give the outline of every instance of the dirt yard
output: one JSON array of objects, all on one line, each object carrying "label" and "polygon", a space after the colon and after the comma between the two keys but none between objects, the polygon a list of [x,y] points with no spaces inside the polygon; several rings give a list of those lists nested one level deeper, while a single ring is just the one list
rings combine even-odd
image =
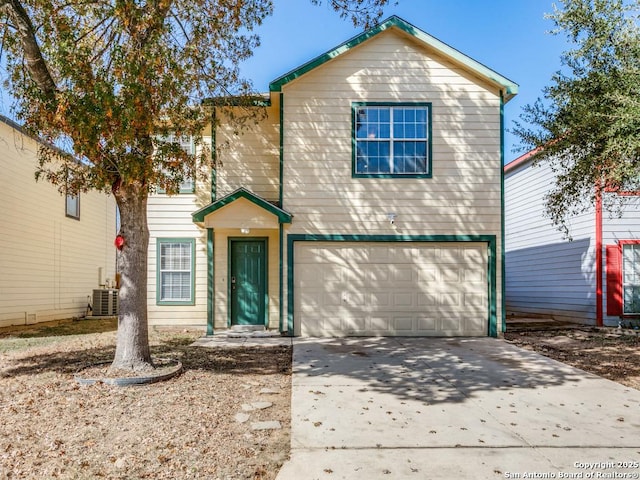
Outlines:
[{"label": "dirt yard", "polygon": [[526,349],[535,351],[543,355],[625,385],[640,390],[640,336],[634,334],[630,331],[626,332],[615,329],[601,329],[585,327],[561,330],[546,330],[505,333],[505,340]]},{"label": "dirt yard", "polygon": [[[201,332],[151,332],[153,356],[175,358],[183,363],[184,373],[165,382],[140,387],[78,386],[73,375],[86,365],[109,361],[114,354],[115,322],[84,320],[36,328],[0,329],[0,479],[145,479],[274,479],[289,454],[290,440],[291,349],[287,347],[252,349],[215,349],[189,346]],[[640,390],[640,337],[595,329],[569,329],[561,330],[505,333],[507,341]],[[280,422],[281,429],[253,430],[260,422]],[[247,412],[242,407],[251,404],[268,407]]]},{"label": "dirt yard", "polygon": [[[290,397],[291,351],[289,347],[250,348],[227,350],[189,346],[202,332],[155,332],[151,334],[153,356],[179,358],[185,372],[169,381],[138,387],[79,386],[73,376],[84,365],[111,360],[114,352],[115,322],[84,320],[51,327],[0,333],[0,479],[95,479],[274,479],[281,465],[288,458],[290,441]],[[280,422],[281,429],[256,430],[262,422]],[[253,411],[244,411],[251,404],[260,406]]]}]

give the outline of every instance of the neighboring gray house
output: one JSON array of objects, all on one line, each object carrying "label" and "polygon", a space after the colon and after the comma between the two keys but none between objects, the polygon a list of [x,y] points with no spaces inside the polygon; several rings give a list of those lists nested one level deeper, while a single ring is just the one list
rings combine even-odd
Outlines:
[{"label": "neighboring gray house", "polygon": [[625,196],[625,205],[620,217],[611,215],[602,209],[608,198],[602,198],[592,209],[571,219],[570,224],[571,241],[567,240],[551,223],[550,219],[544,215],[546,194],[554,187],[555,177],[548,161],[533,165],[530,152],[505,165],[505,288],[506,314],[543,315],[587,324],[616,326],[620,322],[626,323],[640,318],[640,192],[606,192],[605,196],[612,195]]}]

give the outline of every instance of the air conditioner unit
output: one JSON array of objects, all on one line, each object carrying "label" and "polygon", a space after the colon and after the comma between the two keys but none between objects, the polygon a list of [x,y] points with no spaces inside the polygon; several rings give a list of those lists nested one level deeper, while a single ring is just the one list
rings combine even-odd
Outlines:
[{"label": "air conditioner unit", "polygon": [[93,305],[92,316],[113,316],[118,314],[118,289],[95,289],[93,292]]}]

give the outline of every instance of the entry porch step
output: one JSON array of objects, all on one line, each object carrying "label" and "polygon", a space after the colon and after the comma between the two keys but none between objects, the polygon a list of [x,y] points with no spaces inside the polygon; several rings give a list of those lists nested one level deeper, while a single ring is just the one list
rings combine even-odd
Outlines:
[{"label": "entry porch step", "polygon": [[250,332],[257,332],[266,331],[265,326],[263,325],[234,325],[228,330],[231,332],[243,332],[241,333]]},{"label": "entry porch step", "polygon": [[235,325],[226,330],[218,330],[213,334],[216,336],[224,336],[230,338],[252,338],[275,337],[279,337],[281,336],[280,332],[272,330],[268,330],[262,325]]}]

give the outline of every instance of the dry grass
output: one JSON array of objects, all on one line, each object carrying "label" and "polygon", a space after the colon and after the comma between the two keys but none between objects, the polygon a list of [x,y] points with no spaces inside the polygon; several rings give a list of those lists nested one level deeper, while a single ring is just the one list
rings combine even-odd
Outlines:
[{"label": "dry grass", "polygon": [[615,329],[602,329],[585,327],[576,329],[541,331],[529,331],[505,334],[505,339],[521,347],[532,350],[559,361],[633,388],[640,390],[640,336],[619,332]]},{"label": "dry grass", "polygon": [[[190,347],[201,332],[155,332],[150,336],[154,356],[177,358],[183,363],[184,371],[180,376],[165,382],[139,387],[79,386],[72,377],[84,365],[111,360],[114,352],[115,322],[81,321],[0,333],[0,416],[0,478],[131,479],[142,478],[273,479],[290,451],[290,392],[291,352],[290,347],[227,349]],[[244,423],[236,422],[235,415],[241,411],[241,404],[268,400],[273,406],[250,414],[250,419]],[[280,430],[253,431],[250,424],[264,420],[278,420],[284,427]],[[276,393],[259,393],[263,387]]]}]

